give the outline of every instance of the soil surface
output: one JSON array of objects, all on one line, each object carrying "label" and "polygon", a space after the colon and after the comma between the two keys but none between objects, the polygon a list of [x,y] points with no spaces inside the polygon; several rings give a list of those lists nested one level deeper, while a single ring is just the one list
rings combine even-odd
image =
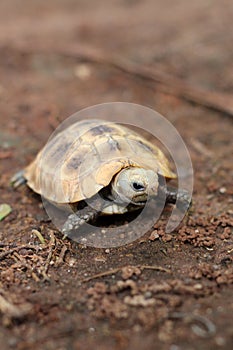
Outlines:
[{"label": "soil surface", "polygon": [[[13,211],[0,222],[0,336],[1,350],[52,349],[167,349],[171,350],[194,349],[231,349],[233,342],[233,235],[233,207],[232,116],[197,101],[192,102],[177,95],[174,87],[177,78],[195,89],[209,91],[209,100],[214,92],[231,97],[233,90],[233,38],[232,25],[233,3],[226,0],[219,1],[151,0],[107,0],[96,1],[52,0],[44,2],[37,0],[1,0],[0,6],[0,204],[9,204]],[[12,175],[30,162],[60,122],[78,110],[95,104],[114,101],[134,102],[152,108],[163,114],[177,129],[184,139],[192,159],[194,170],[193,206],[180,227],[170,234],[164,232],[170,208],[164,213],[159,221],[141,238],[122,247],[106,249],[88,247],[62,237],[45,214],[40,198],[24,186],[14,191],[9,183]],[[117,67],[114,62],[126,62],[161,73],[166,79],[165,85]]]}]

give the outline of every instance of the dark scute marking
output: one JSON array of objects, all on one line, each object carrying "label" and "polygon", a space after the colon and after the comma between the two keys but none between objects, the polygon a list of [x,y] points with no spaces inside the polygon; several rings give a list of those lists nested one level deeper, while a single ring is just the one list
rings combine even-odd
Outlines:
[{"label": "dark scute marking", "polygon": [[83,160],[84,159],[82,159],[79,157],[72,157],[67,164],[67,168],[70,169],[78,169],[78,168],[81,164]]},{"label": "dark scute marking", "polygon": [[91,132],[93,136],[100,135],[105,134],[103,133],[108,133],[114,131],[114,129],[106,125],[101,125],[97,126],[91,129]]},{"label": "dark scute marking", "polygon": [[[52,159],[53,158],[58,158],[59,156],[59,158],[63,157],[69,148],[71,146],[72,142],[65,142],[59,146],[55,147],[55,148],[51,154]],[[47,152],[47,149],[46,150]]]},{"label": "dark scute marking", "polygon": [[139,141],[140,145],[142,145],[145,150],[146,148],[146,150],[151,152],[154,153],[154,151],[151,147],[146,144],[145,144],[141,141],[139,139],[138,143]]},{"label": "dark scute marking", "polygon": [[114,139],[111,137],[108,138],[108,143],[110,147],[110,148],[112,151],[121,150],[119,143]]}]

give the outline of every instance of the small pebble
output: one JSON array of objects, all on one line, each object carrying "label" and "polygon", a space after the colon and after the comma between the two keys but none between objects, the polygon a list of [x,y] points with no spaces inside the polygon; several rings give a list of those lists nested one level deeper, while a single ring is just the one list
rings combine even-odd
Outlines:
[{"label": "small pebble", "polygon": [[145,299],[151,298],[152,296],[152,292],[150,291],[146,291],[144,294]]},{"label": "small pebble", "polygon": [[69,262],[69,266],[72,267],[75,265],[76,260],[74,258],[70,258]]},{"label": "small pebble", "polygon": [[225,187],[221,187],[219,190],[220,193],[223,194],[226,192],[226,188]]},{"label": "small pebble", "polygon": [[202,284],[198,283],[194,285],[194,288],[197,290],[201,290],[203,288]]},{"label": "small pebble", "polygon": [[219,336],[215,338],[215,341],[218,346],[224,346],[226,343],[226,341],[223,337]]},{"label": "small pebble", "polygon": [[149,239],[149,240],[153,241],[159,238],[158,232],[159,231],[155,230],[150,234]]},{"label": "small pebble", "polygon": [[89,333],[91,333],[95,332],[95,328],[94,327],[90,327],[88,330]]}]

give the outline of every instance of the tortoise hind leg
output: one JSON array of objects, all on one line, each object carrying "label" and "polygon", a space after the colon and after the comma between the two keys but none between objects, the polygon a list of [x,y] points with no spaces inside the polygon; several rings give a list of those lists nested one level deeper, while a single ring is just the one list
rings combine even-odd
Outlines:
[{"label": "tortoise hind leg", "polygon": [[27,181],[24,176],[24,170],[21,170],[16,173],[16,174],[12,176],[10,182],[14,189],[15,188],[16,188],[26,183]]}]

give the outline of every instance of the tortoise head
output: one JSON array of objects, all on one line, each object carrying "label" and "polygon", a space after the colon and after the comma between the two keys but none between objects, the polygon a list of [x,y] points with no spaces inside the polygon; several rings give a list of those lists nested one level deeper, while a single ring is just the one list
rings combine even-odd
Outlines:
[{"label": "tortoise head", "polygon": [[143,168],[135,167],[129,167],[122,170],[113,178],[112,185],[111,193],[112,191],[113,200],[118,203],[132,203],[138,205],[144,205],[148,197],[155,196],[157,195],[158,187],[158,177],[157,173],[152,170],[148,170]]}]

